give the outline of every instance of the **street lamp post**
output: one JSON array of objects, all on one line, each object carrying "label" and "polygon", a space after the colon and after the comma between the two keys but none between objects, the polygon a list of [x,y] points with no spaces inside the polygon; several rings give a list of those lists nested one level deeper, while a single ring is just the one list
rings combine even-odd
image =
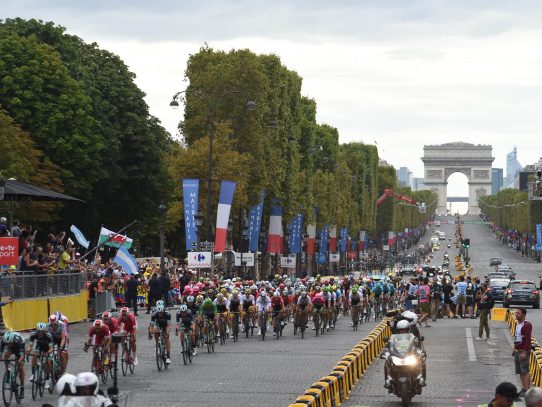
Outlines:
[{"label": "street lamp post", "polygon": [[[289,256],[289,239],[290,235],[289,231],[286,231],[284,234],[284,242],[285,254],[288,258]],[[288,271],[290,270],[287,270],[287,274],[289,274]],[[289,264],[288,262],[287,264]]]},{"label": "street lamp post", "polygon": [[203,224],[204,219],[202,214],[200,210],[198,210],[197,213],[194,218],[195,219],[196,227],[197,246],[196,247],[199,252],[200,249],[200,231]]},{"label": "street lamp post", "polygon": [[165,216],[167,209],[166,205],[162,202],[158,208],[158,212],[160,216],[160,229],[159,233],[160,243],[160,270],[162,275],[165,276],[166,272],[165,271],[164,256],[165,234]]},{"label": "street lamp post", "polygon": [[[235,94],[242,94],[247,95],[246,91],[238,90],[233,90],[227,91],[218,96],[214,95],[209,95],[198,89],[189,89],[175,93],[170,104],[170,108],[177,109],[179,106],[179,100],[183,94],[192,93],[196,94],[207,102],[209,111],[207,117],[209,129],[209,135],[210,139],[207,178],[208,189],[207,194],[207,206],[206,210],[207,214],[207,226],[206,237],[207,241],[211,241],[212,237],[211,232],[211,187],[212,181],[213,153],[214,129],[215,125],[214,120],[217,108],[226,97]],[[251,111],[256,108],[256,103],[250,99],[246,104],[247,110]]]}]

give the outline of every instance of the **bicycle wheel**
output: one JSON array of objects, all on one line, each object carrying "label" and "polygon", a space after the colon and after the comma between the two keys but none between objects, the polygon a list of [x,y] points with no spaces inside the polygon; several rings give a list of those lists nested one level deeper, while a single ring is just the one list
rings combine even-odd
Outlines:
[{"label": "bicycle wheel", "polygon": [[40,378],[39,385],[39,393],[40,397],[43,397],[45,390],[45,372],[43,369],[43,367],[40,368],[40,373],[39,380]]},{"label": "bicycle wheel", "polygon": [[211,352],[215,353],[214,352],[215,350],[216,334],[214,326],[213,325],[210,331],[210,337],[209,335],[210,345]]},{"label": "bicycle wheel", "polygon": [[50,384],[48,388],[49,395],[50,394],[52,394],[54,390],[57,380],[57,376],[58,362],[56,356],[56,354],[54,354],[52,360],[52,364],[50,378]]},{"label": "bicycle wheel", "polygon": [[263,342],[265,340],[265,336],[267,327],[267,316],[264,314],[262,317],[262,321],[261,332]]},{"label": "bicycle wheel", "polygon": [[21,401],[20,392],[22,386],[18,373],[14,370],[13,369],[11,378],[12,384],[12,391],[15,397],[16,402],[18,405]]},{"label": "bicycle wheel", "polygon": [[101,366],[100,375],[101,380],[104,385],[107,383],[109,372],[110,368],[105,366],[105,365],[102,358],[100,361]]},{"label": "bicycle wheel", "polygon": [[246,313],[243,317],[243,325],[246,337],[247,339],[249,336],[249,329],[250,331],[249,322],[250,318],[249,317]]},{"label": "bicycle wheel", "polygon": [[121,360],[121,368],[123,376],[126,376],[129,369],[128,365],[128,350],[125,344],[122,349]]},{"label": "bicycle wheel", "polygon": [[3,378],[2,392],[4,404],[6,407],[10,405],[13,396],[13,392],[10,380],[10,376],[11,374],[10,369],[9,369],[5,371]]},{"label": "bicycle wheel", "polygon": [[315,329],[316,337],[318,337],[320,332],[320,327],[319,314],[317,310],[316,312],[313,316],[313,320]]},{"label": "bicycle wheel", "polygon": [[223,319],[221,319],[220,334],[220,344],[222,345],[225,343],[226,339],[226,334],[225,323]]},{"label": "bicycle wheel", "polygon": [[170,364],[166,363],[167,356],[166,355],[166,350],[165,339],[162,335],[161,346],[161,350],[162,362],[165,370],[167,370],[169,365]]},{"label": "bicycle wheel", "polygon": [[185,332],[185,337],[182,343],[181,344],[181,351],[183,359],[183,364],[186,365],[188,361],[186,343],[186,334]]},{"label": "bicycle wheel", "polygon": [[159,342],[156,342],[155,347],[156,360],[158,371],[161,371],[163,366],[162,367],[163,361],[161,351],[161,346]]},{"label": "bicycle wheel", "polygon": [[134,357],[133,353],[132,352],[132,346],[130,341],[128,344],[128,351],[127,351],[129,358],[128,368],[129,368],[131,374],[133,374],[135,370]]},{"label": "bicycle wheel", "polygon": [[39,378],[38,373],[39,375],[38,369],[39,371],[39,365],[34,369],[33,373],[34,379],[33,377],[32,384],[32,400],[34,400],[35,401],[37,396],[39,392]]},{"label": "bicycle wheel", "polygon": [[190,364],[192,363],[192,349],[193,351],[191,340],[189,336],[188,335],[185,339],[186,343],[186,347],[187,357]]},{"label": "bicycle wheel", "polygon": [[274,331],[274,335],[275,333],[276,340],[278,340],[280,336],[280,322],[278,317],[276,317],[275,316],[273,325]]}]

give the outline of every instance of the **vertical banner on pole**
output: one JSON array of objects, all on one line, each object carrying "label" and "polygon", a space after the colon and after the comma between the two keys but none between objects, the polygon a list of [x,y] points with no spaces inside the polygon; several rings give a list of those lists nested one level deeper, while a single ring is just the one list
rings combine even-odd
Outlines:
[{"label": "vertical banner on pole", "polygon": [[278,206],[272,206],[270,212],[269,234],[268,241],[268,245],[267,249],[268,253],[282,253],[282,238],[283,234],[282,223],[282,215],[283,211],[282,207]]},{"label": "vertical banner on pole", "polygon": [[197,244],[197,232],[195,220],[195,216],[198,210],[199,180],[200,179],[183,179],[183,197],[184,209],[186,250],[190,251],[194,249],[194,244]]},{"label": "vertical banner on pole", "polygon": [[347,247],[348,233],[347,228],[341,228],[340,231],[339,250],[341,252],[345,252],[347,251]]},{"label": "vertical banner on pole", "polygon": [[260,235],[262,217],[264,201],[264,193],[262,190],[260,198],[260,204],[253,206],[249,209],[248,233],[249,239],[249,251],[254,252],[258,252],[259,233]]},{"label": "vertical banner on pole", "polygon": [[288,243],[289,249],[289,253],[294,254],[300,253],[301,249],[301,239],[302,219],[302,215],[298,214],[292,221],[289,226],[289,239]]},{"label": "vertical banner on pole", "polygon": [[308,225],[307,226],[307,233],[308,237],[307,246],[307,254],[312,256],[315,252],[315,248],[316,228],[316,224],[310,224]]},{"label": "vertical banner on pole", "polygon": [[227,230],[230,212],[234,194],[236,187],[236,182],[230,181],[221,181],[221,187],[217,212],[217,219],[214,252],[224,252],[225,248],[227,234]]},{"label": "vertical banner on pole", "polygon": [[330,226],[329,229],[329,252],[333,252],[337,251],[337,227],[335,226]]},{"label": "vertical banner on pole", "polygon": [[536,224],[536,250],[541,251],[542,251],[542,224]]},{"label": "vertical banner on pole", "polygon": [[364,252],[366,249],[366,235],[367,235],[365,231],[360,231],[359,234],[359,240],[358,238],[359,244],[359,251]]},{"label": "vertical banner on pole", "polygon": [[329,231],[329,227],[328,225],[324,225],[324,226],[320,232],[320,251],[319,253],[324,256],[327,256],[328,249]]}]

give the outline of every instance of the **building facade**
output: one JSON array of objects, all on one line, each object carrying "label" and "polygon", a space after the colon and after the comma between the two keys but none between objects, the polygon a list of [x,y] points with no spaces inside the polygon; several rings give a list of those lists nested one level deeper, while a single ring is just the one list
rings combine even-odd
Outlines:
[{"label": "building facade", "polygon": [[496,195],[501,188],[502,190],[503,184],[503,169],[501,168],[492,168],[492,195]]},{"label": "building facade", "polygon": [[403,187],[413,187],[412,183],[413,175],[409,168],[405,167],[401,167],[396,171],[397,181],[398,179],[398,184]]}]

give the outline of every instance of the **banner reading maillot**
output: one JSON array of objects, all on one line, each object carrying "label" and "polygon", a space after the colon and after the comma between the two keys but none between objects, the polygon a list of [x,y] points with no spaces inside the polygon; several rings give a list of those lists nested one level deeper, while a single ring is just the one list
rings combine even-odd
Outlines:
[{"label": "banner reading maillot", "polygon": [[536,224],[536,250],[541,251],[542,251],[542,224]]},{"label": "banner reading maillot", "polygon": [[268,247],[267,249],[268,253],[282,253],[282,238],[283,234],[282,221],[283,208],[279,206],[272,206],[270,212],[269,234],[268,239]]},{"label": "banner reading maillot", "polygon": [[261,224],[263,211],[264,199],[264,193],[262,190],[260,198],[260,204],[253,206],[249,209],[248,224],[249,250],[251,252],[257,252],[258,250],[259,236],[261,228]]},{"label": "banner reading maillot", "polygon": [[230,181],[221,181],[221,187],[217,212],[216,234],[215,237],[214,252],[224,252],[225,248],[227,234],[227,230],[230,212],[234,194],[236,187],[236,182]]},{"label": "banner reading maillot", "polygon": [[347,242],[348,240],[348,233],[347,228],[341,228],[340,231],[339,250],[341,252],[346,252],[348,248]]},{"label": "banner reading maillot", "polygon": [[327,255],[328,249],[329,231],[329,227],[326,223],[326,225],[324,225],[320,232],[320,247],[319,252],[321,256],[326,257]]},{"label": "banner reading maillot", "polygon": [[199,180],[200,179],[183,179],[183,194],[184,212],[185,226],[186,246],[186,250],[190,251],[194,249],[194,244],[197,244],[197,234],[195,216],[198,210]]}]

